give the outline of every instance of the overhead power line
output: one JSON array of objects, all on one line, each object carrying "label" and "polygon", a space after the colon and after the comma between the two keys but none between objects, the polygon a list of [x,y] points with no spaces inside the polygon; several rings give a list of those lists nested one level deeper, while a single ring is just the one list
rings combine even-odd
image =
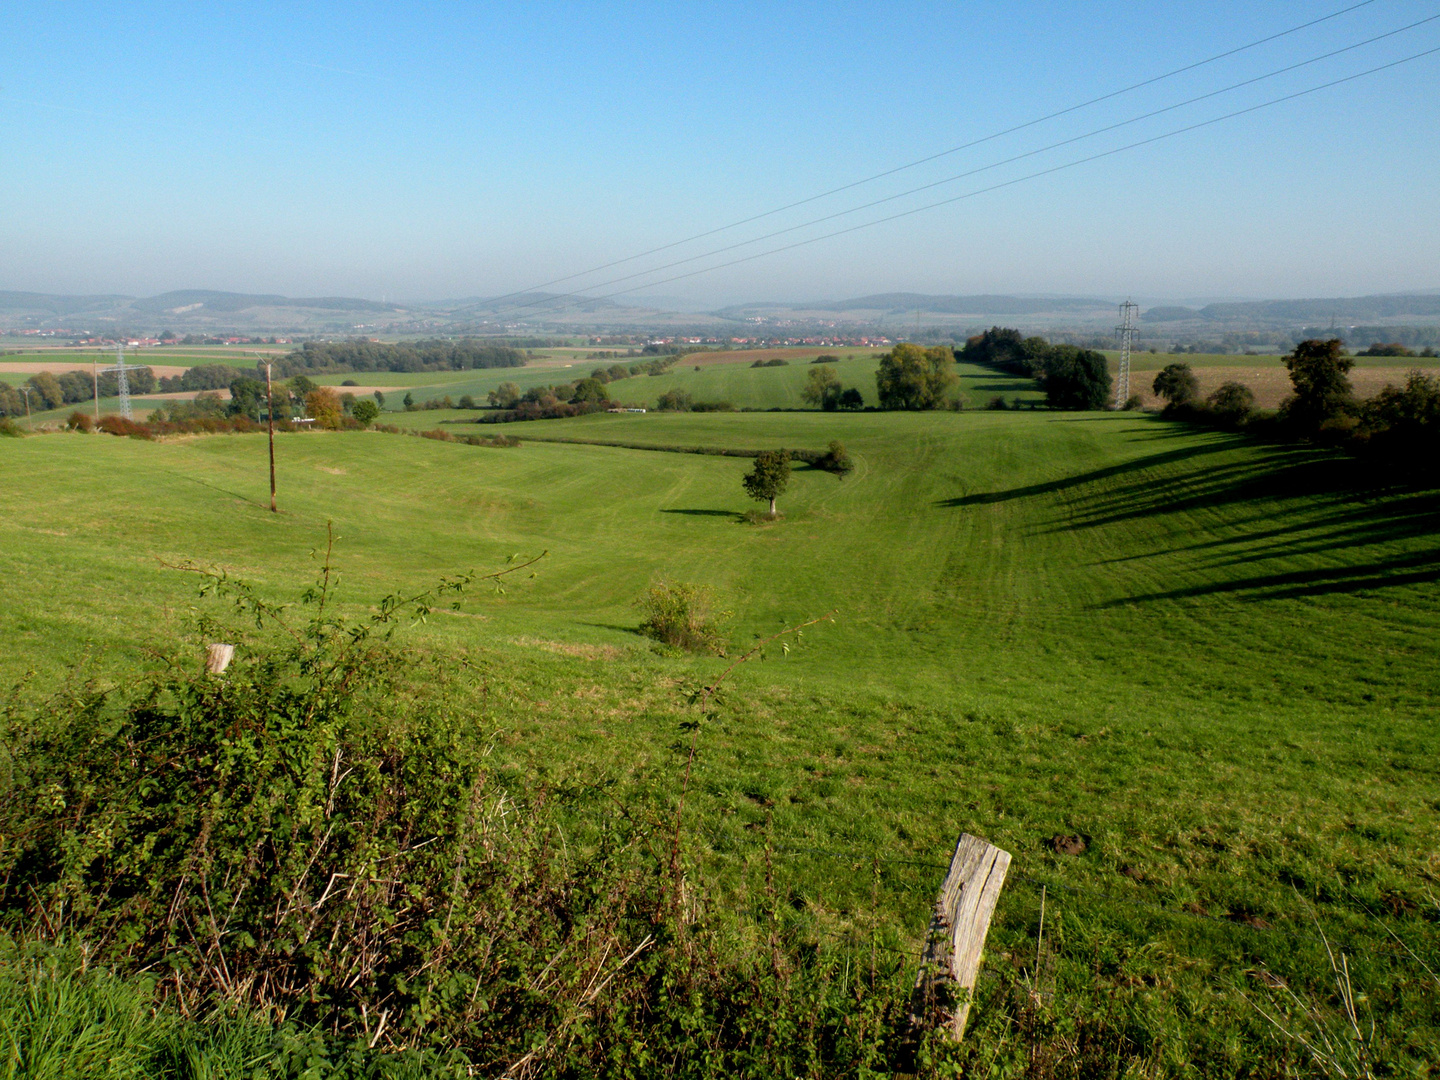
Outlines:
[{"label": "overhead power line", "polygon": [[1155,84],[1308,29],[1373,4],[1377,0],[1362,0],[1331,13],[1124,87],[956,146],[754,215],[631,255],[494,298],[491,302],[497,303],[631,262],[770,217],[923,165]]},{"label": "overhead power line", "polygon": [[[720,255],[857,213],[1092,138],[1291,72],[1400,34],[1440,19],[1440,13],[1344,47],[1166,106],[1028,151],[915,187],[764,234],[591,285],[589,289],[601,289]],[[543,297],[510,307],[514,310],[589,294],[567,293],[557,297]]]},{"label": "overhead power line", "polygon": [[1200,122],[1058,165],[894,214],[732,260],[598,296],[586,294],[583,298],[589,300],[607,299],[652,287],[697,276],[873,227],[1066,170],[1198,130],[1363,78],[1440,52],[1437,46],[1388,63]]}]

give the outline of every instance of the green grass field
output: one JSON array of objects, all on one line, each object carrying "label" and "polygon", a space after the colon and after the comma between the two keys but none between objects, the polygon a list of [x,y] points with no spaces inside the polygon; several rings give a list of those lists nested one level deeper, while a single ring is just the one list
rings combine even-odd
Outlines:
[{"label": "green grass field", "polygon": [[[913,950],[957,832],[981,834],[1016,855],[990,944],[991,964],[1032,953],[1041,884],[1070,973],[1136,989],[1178,1072],[1251,1052],[1229,1044],[1262,1032],[1245,1000],[1262,965],[1305,993],[1328,994],[1324,953],[1311,916],[1345,952],[1383,1032],[1412,1064],[1440,1057],[1440,993],[1397,940],[1423,958],[1440,952],[1440,653],[1440,500],[1434,492],[1350,488],[1351,465],[1322,451],[1266,446],[1127,413],[782,413],[592,416],[479,429],[521,436],[521,448],[491,449],[374,433],[279,436],[280,515],[267,512],[264,436],[207,436],[150,443],[68,433],[0,442],[0,575],[0,675],[33,700],[67,678],[117,679],[184,639],[194,614],[225,615],[174,563],[222,566],[275,599],[293,598],[311,578],[330,521],[346,599],[360,611],[389,591],[419,589],[439,576],[548,550],[535,576],[406,631],[415,648],[449,657],[499,732],[496,755],[517,783],[611,776],[620,792],[674,791],[685,682],[719,672],[722,660],[660,656],[637,632],[636,596],[659,575],[708,584],[734,616],[727,633],[738,651],[757,636],[835,610],[799,647],[744,666],[702,741],[692,813],[696,857],[722,890],[759,872],[758,828],[786,852],[778,872],[806,933],[843,936],[876,932],[894,949]],[[748,524],[744,460],[543,441],[552,438],[763,449],[846,443],[858,467],[847,479],[797,467],[777,524]],[[772,399],[805,365],[687,374]],[[1057,855],[1046,845],[1057,833],[1087,838],[1083,855]],[[994,374],[969,372],[969,394],[1003,393]]]}]

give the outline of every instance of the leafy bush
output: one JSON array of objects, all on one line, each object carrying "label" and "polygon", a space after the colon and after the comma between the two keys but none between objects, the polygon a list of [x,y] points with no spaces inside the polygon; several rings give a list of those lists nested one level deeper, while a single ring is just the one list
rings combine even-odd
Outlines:
[{"label": "leafy bush", "polygon": [[1048,402],[1052,408],[1068,410],[1092,410],[1104,408],[1110,395],[1111,381],[1106,358],[1099,352],[1070,345],[1054,345],[1049,348],[1040,361],[1041,381]]},{"label": "leafy bush", "polygon": [[8,417],[0,418],[0,437],[4,437],[19,438],[23,437],[23,431],[13,420]]},{"label": "leafy bush", "polygon": [[1326,340],[1310,339],[1299,342],[1283,362],[1290,373],[1294,392],[1281,406],[1281,419],[1303,437],[1314,435],[1329,422],[1355,411],[1354,390],[1347,376],[1355,362],[1345,354],[1340,338]]},{"label": "leafy bush", "polygon": [[661,579],[652,584],[637,602],[644,615],[640,628],[642,633],[664,643],[690,652],[724,654],[721,625],[728,614],[716,612],[713,592],[709,587]]},{"label": "leafy bush", "polygon": [[1254,394],[1245,384],[1231,381],[1223,384],[1206,399],[1207,406],[1222,425],[1238,428],[1247,422],[1254,410]]},{"label": "leafy bush", "polygon": [[1165,399],[1168,403],[1177,405],[1188,403],[1196,399],[1199,393],[1199,382],[1190,364],[1183,362],[1174,362],[1169,364],[1156,374],[1152,384],[1152,392]]},{"label": "leafy bush", "polygon": [[950,390],[959,381],[953,370],[955,356],[950,348],[941,345],[926,350],[919,345],[900,343],[891,352],[881,356],[876,375],[880,406],[885,409],[929,410],[944,407]]},{"label": "leafy bush", "polygon": [[[79,935],[103,962],[132,970],[164,971],[158,990],[193,1011],[218,998],[384,1045],[461,1046],[481,1061],[516,1061],[532,1049],[536,1031],[560,1032],[593,1013],[586,987],[655,940],[648,916],[658,909],[655,881],[624,818],[595,820],[587,851],[559,859],[551,825],[497,787],[484,766],[483,733],[452,710],[407,700],[398,683],[416,663],[391,646],[390,634],[402,613],[420,614],[475,579],[469,574],[413,598],[384,598],[377,614],[360,624],[336,620],[328,559],[320,583],[306,594],[311,616],[299,627],[242,585],[208,574],[205,589],[228,597],[260,626],[280,629],[287,644],[243,651],[223,676],[198,675],[178,660],[146,681],[57,701],[63,723],[11,716],[11,788],[0,818],[7,844],[0,858],[0,914],[12,932],[54,940]],[[533,992],[536,958],[565,955],[572,974],[544,996]]]},{"label": "leafy bush", "polygon": [[658,411],[688,411],[691,406],[691,395],[687,392],[678,388],[665,392],[659,396],[656,407]]},{"label": "leafy bush", "polygon": [[154,431],[147,425],[116,415],[105,415],[95,425],[102,431],[112,435],[129,437],[146,440],[154,440]]},{"label": "leafy bush", "polygon": [[826,453],[813,462],[814,467],[833,473],[842,478],[854,469],[854,464],[842,442],[838,440],[832,440],[828,445]]},{"label": "leafy bush", "polygon": [[1411,470],[1422,469],[1434,470],[1440,460],[1440,393],[1440,379],[1416,370],[1409,372],[1404,388],[1388,386],[1364,403],[1361,412],[1361,436],[1365,450]]}]

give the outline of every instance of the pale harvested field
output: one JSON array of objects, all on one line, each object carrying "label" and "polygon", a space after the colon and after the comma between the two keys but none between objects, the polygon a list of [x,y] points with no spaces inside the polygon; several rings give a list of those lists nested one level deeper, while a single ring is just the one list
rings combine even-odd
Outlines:
[{"label": "pale harvested field", "polygon": [[[72,371],[92,372],[93,364],[86,362],[24,362],[2,361],[0,365],[0,372],[7,373],[31,375],[47,372],[57,374]],[[178,376],[189,370],[189,366],[156,365],[143,362],[132,364],[128,366],[149,368],[157,378]],[[101,358],[105,361],[102,366],[111,366],[114,358]]]},{"label": "pale harvested field", "polygon": [[[1239,382],[1249,387],[1255,396],[1257,408],[1275,409],[1292,390],[1288,371],[1272,362],[1268,367],[1249,365],[1196,367],[1194,371],[1200,385],[1201,396],[1206,397],[1226,382]],[[1348,375],[1358,398],[1370,397],[1388,385],[1403,386],[1408,368],[1393,366],[1380,367],[1355,367]],[[1137,371],[1131,369],[1131,393],[1139,395],[1146,406],[1165,404],[1151,392],[1155,371]],[[1435,362],[1429,361],[1425,368],[1433,368]]]},{"label": "pale harvested field", "polygon": [[[683,355],[677,364],[692,366],[708,366],[726,364],[749,364],[755,361],[782,358],[794,363],[806,363],[820,355],[835,355],[841,357],[873,355],[885,350],[876,347],[802,347],[723,351]],[[634,358],[628,362],[644,361],[648,357]]]}]

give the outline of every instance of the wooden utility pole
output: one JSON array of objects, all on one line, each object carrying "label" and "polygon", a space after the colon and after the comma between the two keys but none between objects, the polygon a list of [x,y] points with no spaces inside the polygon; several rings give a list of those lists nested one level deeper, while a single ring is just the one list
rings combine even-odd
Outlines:
[{"label": "wooden utility pole", "polygon": [[94,417],[98,421],[100,416],[99,407],[98,380],[98,350],[96,356],[92,364],[92,375],[94,386]]},{"label": "wooden utility pole", "polygon": [[267,417],[269,452],[270,505],[271,512],[277,512],[276,497],[276,484],[274,442],[273,406],[274,404],[271,377],[271,364],[268,360],[259,362],[265,368],[267,399],[266,405]]},{"label": "wooden utility pole", "polygon": [[952,1041],[962,1039],[989,926],[1011,859],[1010,854],[970,834],[961,834],[936,902],[913,993],[910,1014],[911,1040],[916,1048],[927,1031],[940,1027]]}]

